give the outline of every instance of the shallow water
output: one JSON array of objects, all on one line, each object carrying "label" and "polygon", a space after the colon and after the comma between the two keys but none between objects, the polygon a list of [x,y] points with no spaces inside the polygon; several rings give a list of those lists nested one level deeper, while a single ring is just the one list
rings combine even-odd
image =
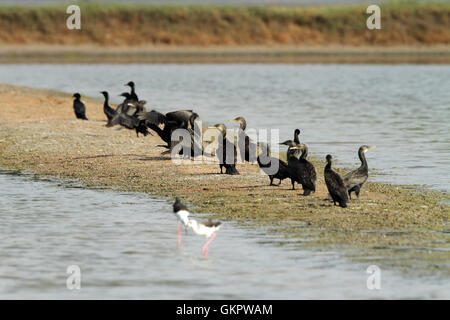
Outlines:
[{"label": "shallow water", "polygon": [[[263,228],[249,228],[225,221],[211,245],[208,259],[200,257],[204,239],[190,232],[182,234],[182,249],[176,249],[176,225],[170,203],[137,193],[126,193],[95,189],[83,189],[76,183],[37,179],[33,174],[14,174],[8,171],[0,171],[0,299],[26,298],[35,299],[230,299],[377,298],[450,298],[450,287],[448,279],[403,277],[381,267],[381,290],[368,290],[366,268],[372,264],[368,255],[367,264],[349,262],[336,251],[307,251],[300,249],[297,242],[275,236]],[[76,264],[81,270],[81,290],[69,290],[66,286],[66,268]]]},{"label": "shallow water", "polygon": [[[109,90],[115,102],[119,102],[117,95],[126,90],[123,84],[133,79],[136,83],[138,95],[149,102],[148,107],[164,111],[180,108],[192,107],[209,123],[223,122],[239,115],[246,117],[250,128],[280,128],[280,140],[291,139],[296,126],[302,130],[301,140],[307,144],[311,154],[323,158],[330,152],[337,160],[336,165],[351,167],[358,166],[357,149],[361,144],[376,145],[377,149],[367,153],[369,167],[377,169],[372,172],[371,180],[400,184],[414,184],[449,192],[450,186],[450,69],[448,65],[262,65],[255,64],[160,65],[20,65],[0,65],[0,82],[61,90],[72,93],[78,91],[85,95],[100,97],[99,90]],[[67,107],[72,108],[69,100]]]}]

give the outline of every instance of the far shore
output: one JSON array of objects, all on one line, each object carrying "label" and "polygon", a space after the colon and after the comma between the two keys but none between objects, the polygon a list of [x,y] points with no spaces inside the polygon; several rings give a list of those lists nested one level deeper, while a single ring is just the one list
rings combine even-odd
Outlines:
[{"label": "far shore", "polygon": [[360,64],[450,64],[450,46],[445,45],[431,46],[394,46],[390,47],[370,46],[355,47],[351,46],[212,46],[169,46],[109,47],[86,45],[75,46],[59,45],[37,44],[33,45],[1,45],[0,50],[0,63],[149,63],[335,63]]}]

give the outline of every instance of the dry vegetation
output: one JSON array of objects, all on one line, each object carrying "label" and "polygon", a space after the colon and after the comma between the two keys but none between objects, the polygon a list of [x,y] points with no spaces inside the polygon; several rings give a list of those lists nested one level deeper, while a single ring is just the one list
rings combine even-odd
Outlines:
[{"label": "dry vegetation", "polygon": [[366,28],[367,16],[364,5],[295,7],[173,6],[101,5],[82,3],[82,29],[78,31],[69,31],[65,24],[66,17],[65,6],[35,7],[0,7],[0,44],[61,44],[68,45],[89,44],[109,46],[174,45],[180,46],[193,45],[205,46],[292,45],[348,45],[352,46],[433,45],[450,45],[450,3],[428,3],[400,2],[396,3],[381,4],[382,16],[382,30],[372,31]]}]

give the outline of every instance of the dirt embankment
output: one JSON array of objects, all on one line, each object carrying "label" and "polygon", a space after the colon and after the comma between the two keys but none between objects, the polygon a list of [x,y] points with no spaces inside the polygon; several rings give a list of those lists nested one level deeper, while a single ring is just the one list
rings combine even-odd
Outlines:
[{"label": "dirt embankment", "polygon": [[192,46],[277,46],[284,45],[297,46],[334,45],[357,46],[413,46],[446,45],[450,44],[450,3],[425,3],[403,2],[402,3],[380,4],[382,30],[368,30],[366,26],[367,13],[364,5],[296,7],[168,6],[141,6],[81,4],[81,30],[67,30],[65,21],[68,16],[65,6],[41,7],[0,7],[0,45],[32,44],[122,46],[161,45]]}]

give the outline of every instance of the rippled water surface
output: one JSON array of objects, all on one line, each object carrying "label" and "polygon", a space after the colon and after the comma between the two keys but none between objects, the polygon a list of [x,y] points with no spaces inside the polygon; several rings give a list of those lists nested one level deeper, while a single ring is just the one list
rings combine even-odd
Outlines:
[{"label": "rippled water surface", "polygon": [[[22,298],[55,299],[110,299],[114,298],[137,299],[252,299],[343,298],[450,298],[450,287],[448,279],[403,277],[382,268],[381,290],[368,290],[366,269],[371,264],[351,263],[333,251],[312,252],[299,249],[297,243],[269,234],[266,229],[248,228],[226,221],[211,246],[208,259],[200,257],[204,239],[191,233],[183,233],[181,250],[176,248],[176,226],[170,203],[141,194],[79,188],[78,184],[36,179],[32,174],[17,175],[0,170],[0,299]],[[81,270],[81,290],[66,289],[67,268],[76,264]]]},{"label": "rippled water surface", "polygon": [[[99,90],[109,90],[115,102],[119,102],[117,95],[127,89],[122,85],[132,79],[137,83],[137,91],[141,98],[149,101],[149,107],[164,111],[182,107],[193,107],[203,119],[212,123],[222,122],[240,115],[246,117],[249,128],[280,128],[280,140],[291,138],[295,127],[302,129],[302,141],[309,145],[310,154],[323,157],[330,152],[337,160],[337,165],[350,167],[358,165],[357,150],[361,144],[376,145],[377,149],[367,153],[369,166],[376,169],[377,175],[372,175],[372,180],[402,184],[415,184],[449,192],[450,182],[450,65],[249,65],[243,64],[229,65],[38,65],[0,65],[0,82],[61,90],[72,93],[77,91],[100,99]],[[72,108],[69,100],[67,107]]]}]

